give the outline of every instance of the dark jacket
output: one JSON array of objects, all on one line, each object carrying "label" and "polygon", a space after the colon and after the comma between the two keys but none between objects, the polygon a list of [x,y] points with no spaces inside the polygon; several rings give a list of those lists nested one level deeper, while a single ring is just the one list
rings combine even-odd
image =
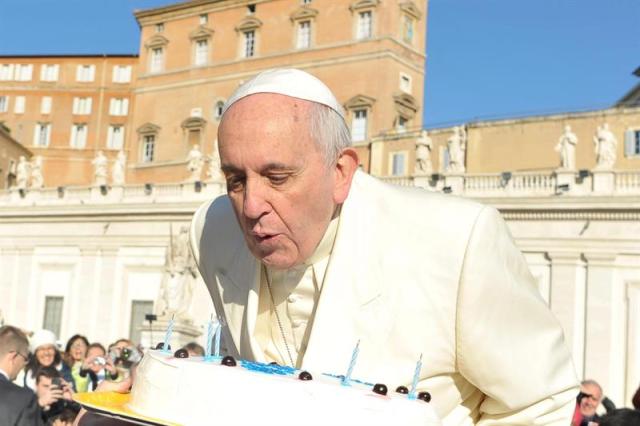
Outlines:
[{"label": "dark jacket", "polygon": [[0,425],[5,426],[39,426],[43,425],[41,418],[41,411],[35,393],[28,388],[21,387],[9,381],[4,375],[0,374]]}]

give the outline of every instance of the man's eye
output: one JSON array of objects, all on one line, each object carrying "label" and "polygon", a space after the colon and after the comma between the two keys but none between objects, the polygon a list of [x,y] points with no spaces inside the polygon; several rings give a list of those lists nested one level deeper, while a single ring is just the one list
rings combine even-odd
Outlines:
[{"label": "man's eye", "polygon": [[268,178],[271,184],[278,185],[284,184],[288,179],[290,175],[269,175]]},{"label": "man's eye", "polygon": [[237,192],[235,191],[243,190],[242,189],[244,185],[244,178],[240,177],[227,177],[226,181],[227,183],[227,190],[230,191]]}]

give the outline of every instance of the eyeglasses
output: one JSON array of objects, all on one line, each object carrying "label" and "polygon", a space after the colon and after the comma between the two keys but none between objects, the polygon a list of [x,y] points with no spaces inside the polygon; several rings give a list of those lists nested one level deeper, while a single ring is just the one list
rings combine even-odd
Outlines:
[{"label": "eyeglasses", "polygon": [[15,353],[23,358],[25,362],[28,362],[28,356],[23,355],[22,353],[18,351],[14,351]]}]

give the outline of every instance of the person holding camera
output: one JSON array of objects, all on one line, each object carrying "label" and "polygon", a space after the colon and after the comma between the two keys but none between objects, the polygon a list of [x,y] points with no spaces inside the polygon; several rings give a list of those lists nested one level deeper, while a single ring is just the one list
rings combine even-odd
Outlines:
[{"label": "person holding camera", "polygon": [[36,393],[41,410],[41,416],[44,423],[56,417],[66,409],[71,409],[78,412],[80,408],[72,399],[73,391],[72,384],[62,378],[60,373],[55,367],[42,367],[36,374]]},{"label": "person holding camera", "polygon": [[141,351],[137,349],[135,345],[131,340],[125,339],[118,339],[116,342],[109,346],[109,356],[118,371],[118,376],[117,381],[128,378],[130,375],[130,371],[132,366],[140,361],[142,357]]},{"label": "person holding camera", "polygon": [[66,382],[71,383],[73,380],[70,369],[66,368],[61,355],[56,345],[56,337],[54,333],[45,329],[37,331],[31,336],[30,343],[30,347],[31,355],[25,368],[16,379],[16,383],[29,388],[35,392],[36,388],[36,374],[41,368],[48,367],[53,367],[60,372]]},{"label": "person holding camera", "polygon": [[572,426],[589,426],[593,424],[598,424],[599,418],[596,412],[597,409],[602,400],[603,395],[603,391],[600,385],[594,380],[585,380],[581,382],[580,392],[577,397],[576,406],[573,417]]},{"label": "person holding camera", "polygon": [[89,345],[86,355],[81,364],[79,372],[79,380],[76,380],[76,390],[79,392],[90,392],[95,391],[98,385],[106,379],[113,380],[117,380],[118,376],[118,372],[111,358],[106,356],[106,349],[99,343],[94,343]]}]

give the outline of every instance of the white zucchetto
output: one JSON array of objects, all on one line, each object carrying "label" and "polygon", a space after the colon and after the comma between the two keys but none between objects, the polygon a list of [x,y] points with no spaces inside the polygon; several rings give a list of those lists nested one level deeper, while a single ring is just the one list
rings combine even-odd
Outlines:
[{"label": "white zucchetto", "polygon": [[231,96],[223,106],[222,115],[236,102],[241,99],[250,95],[260,93],[274,93],[322,104],[334,110],[344,119],[344,113],[342,108],[331,91],[322,81],[308,73],[297,69],[273,69],[264,71],[239,87]]}]

